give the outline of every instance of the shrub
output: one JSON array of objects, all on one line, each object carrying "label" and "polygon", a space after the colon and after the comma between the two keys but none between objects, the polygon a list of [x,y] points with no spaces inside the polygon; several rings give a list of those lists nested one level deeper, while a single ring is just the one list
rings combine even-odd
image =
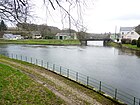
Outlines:
[{"label": "shrub", "polygon": [[119,39],[117,37],[117,42],[119,42]]},{"label": "shrub", "polygon": [[137,40],[133,39],[131,43],[131,45],[137,45]]},{"label": "shrub", "polygon": [[131,39],[121,39],[122,44],[131,44]]},{"label": "shrub", "polygon": [[124,44],[125,44],[125,39],[121,39],[121,43]]},{"label": "shrub", "polygon": [[137,47],[140,47],[140,38],[139,36],[137,43]]}]

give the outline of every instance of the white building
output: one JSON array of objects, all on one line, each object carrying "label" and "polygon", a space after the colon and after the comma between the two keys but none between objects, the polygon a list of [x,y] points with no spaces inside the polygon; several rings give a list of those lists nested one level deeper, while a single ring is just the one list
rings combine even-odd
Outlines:
[{"label": "white building", "polygon": [[32,38],[35,39],[41,39],[42,37],[40,32],[38,31],[32,31],[31,34],[32,34]]},{"label": "white building", "polygon": [[138,40],[138,39],[140,36],[137,32],[134,31],[136,30],[133,30],[129,32],[125,35],[123,35],[124,40],[125,39],[128,39],[135,40],[133,39],[137,40]]},{"label": "white building", "polygon": [[76,33],[57,33],[56,36],[56,38],[62,40],[73,39],[77,39],[77,37]]},{"label": "white building", "polygon": [[122,39],[124,36],[125,35],[127,34],[135,28],[133,27],[120,27],[120,38]]},{"label": "white building", "polygon": [[22,39],[24,38],[20,35],[7,34],[4,34],[3,37],[3,39],[10,40],[15,40]]},{"label": "white building", "polygon": [[136,31],[135,33],[135,27],[120,27],[120,39],[129,39],[134,40],[132,39],[138,40],[138,39],[140,36]]}]

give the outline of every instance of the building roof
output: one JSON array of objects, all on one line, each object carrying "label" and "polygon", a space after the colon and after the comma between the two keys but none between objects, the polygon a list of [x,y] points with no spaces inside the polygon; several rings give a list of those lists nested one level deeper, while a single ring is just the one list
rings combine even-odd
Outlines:
[{"label": "building roof", "polygon": [[16,37],[12,34],[4,34],[3,36],[7,38],[14,38]]},{"label": "building roof", "polygon": [[131,31],[136,27],[120,27],[120,31]]},{"label": "building roof", "polygon": [[21,35],[17,35],[9,34],[4,34],[3,36],[7,38],[12,38],[21,37]]},{"label": "building roof", "polygon": [[56,36],[72,36],[76,35],[76,33],[57,33]]}]

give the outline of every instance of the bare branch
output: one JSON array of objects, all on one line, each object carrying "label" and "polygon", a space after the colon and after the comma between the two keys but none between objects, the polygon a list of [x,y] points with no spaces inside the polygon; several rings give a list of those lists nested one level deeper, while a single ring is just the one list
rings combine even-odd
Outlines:
[{"label": "bare branch", "polygon": [[23,4],[21,5],[26,6],[25,2],[21,0],[18,0]]},{"label": "bare branch", "polygon": [[29,9],[30,7],[28,3],[29,0],[3,0],[1,1],[0,2],[0,17],[10,21],[12,20],[14,22],[23,22],[23,21],[27,20],[28,15],[29,13]]},{"label": "bare branch", "polygon": [[[83,28],[85,28],[83,24],[83,16],[82,18],[83,12],[85,7],[87,7],[87,2],[90,0],[43,0],[45,5],[46,5],[46,9],[50,8],[49,6],[50,4],[53,9],[54,10],[58,10],[61,14],[61,16],[63,19],[61,19],[63,25],[64,21],[64,19],[67,20],[68,20],[69,17],[69,23],[71,29],[71,24],[78,28],[78,29]],[[0,0],[0,17],[7,20],[15,22],[26,22],[28,19],[30,10],[30,6],[29,1],[31,0]],[[76,18],[75,20],[75,15],[74,17],[71,11],[77,11]],[[63,5],[66,3],[68,6]],[[69,10],[68,8],[69,5]],[[48,11],[51,12],[53,11]]]},{"label": "bare branch", "polygon": [[[76,27],[77,27],[78,30],[84,29],[85,31],[84,27],[85,28],[83,24],[84,24],[83,19],[83,15],[86,8],[88,8],[88,2],[91,0],[64,0],[66,1],[62,0],[49,0],[49,2],[54,10],[59,10],[56,8],[60,8],[61,9],[60,12],[62,18],[63,16],[63,19],[61,19],[62,24],[64,24],[63,20],[66,19],[66,21],[69,17],[69,23],[70,21],[69,26],[69,28],[71,28],[71,24],[72,24]],[[76,9],[77,13],[77,19],[73,17],[76,17],[71,15],[73,14],[69,12],[74,10],[75,11]],[[68,10],[68,6],[64,6],[66,5],[64,4],[69,5],[69,9]],[[48,2],[48,0],[45,1],[45,0],[44,1],[44,2]],[[65,18],[68,17],[67,19]],[[91,2],[90,4],[92,4]]]},{"label": "bare branch", "polygon": [[51,5],[55,11],[55,8],[51,0],[48,1],[52,4]]}]

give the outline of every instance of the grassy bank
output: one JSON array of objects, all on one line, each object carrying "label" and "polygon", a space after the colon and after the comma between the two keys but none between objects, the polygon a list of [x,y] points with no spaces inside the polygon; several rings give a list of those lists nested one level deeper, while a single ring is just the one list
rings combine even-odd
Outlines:
[{"label": "grassy bank", "polygon": [[125,44],[121,44],[113,42],[109,42],[108,41],[107,46],[117,47],[126,48],[128,49],[140,51],[140,48],[137,47],[137,45]]},{"label": "grassy bank", "polygon": [[36,105],[40,104],[45,105],[53,105],[51,104],[55,105],[57,103],[59,105],[64,104],[64,101],[63,101],[59,98],[53,93],[46,88],[45,88],[41,85],[37,83],[30,78],[25,74],[18,70],[7,65],[0,63],[0,105],[13,105],[11,104],[18,105],[28,105],[26,104],[34,105],[32,104]]},{"label": "grassy bank", "polygon": [[80,45],[80,41],[78,40],[53,40],[39,39],[34,39],[20,40],[6,40],[0,39],[0,44],[35,44],[50,45]]},{"label": "grassy bank", "polygon": [[[19,104],[19,102],[24,104],[25,103],[26,105],[26,102],[33,102],[35,98],[33,97],[37,97],[38,99],[34,102],[41,104],[40,102],[46,102],[45,105],[55,105],[63,104],[72,105],[76,104],[85,105],[95,105],[93,104],[102,105],[117,105],[119,104],[103,96],[98,93],[84,87],[74,82],[59,75],[49,71],[41,67],[25,62],[8,58],[3,56],[0,56],[0,61],[1,65],[0,66],[0,71],[2,67],[2,69],[9,68],[6,70],[12,70],[13,72],[10,71],[10,75],[7,75],[5,71],[3,74],[0,74],[1,75],[6,75],[6,76],[2,78],[4,79],[0,79],[1,80],[6,80],[8,83],[5,84],[7,90],[3,90],[6,88],[2,88],[0,87],[1,92],[7,92],[7,94],[12,94],[12,98],[11,99],[7,101],[5,98],[1,97],[2,100],[6,101],[10,103],[13,102]],[[13,78],[13,79],[6,79],[6,77]],[[55,93],[58,96],[56,96],[51,92]],[[41,81],[43,82],[39,82],[40,84],[39,83],[35,81]],[[62,98],[65,102],[65,103],[61,100]],[[17,101],[15,100],[19,99],[19,101]],[[13,76],[17,76],[14,78],[13,77]],[[7,84],[11,84],[10,86]],[[0,99],[0,101],[1,103],[2,101]],[[52,92],[49,91],[50,89]],[[59,96],[60,98],[56,97]],[[44,101],[41,100],[45,99],[44,100]],[[4,83],[6,82],[1,82]],[[17,84],[19,85],[14,85]],[[53,103],[52,101],[53,99]]]},{"label": "grassy bank", "polygon": [[108,41],[107,46],[117,47],[121,47],[121,44],[120,44],[113,42],[109,42]]},{"label": "grassy bank", "polygon": [[137,45],[126,44],[122,44],[122,48],[123,47],[134,50],[140,51],[140,48],[137,47]]}]

